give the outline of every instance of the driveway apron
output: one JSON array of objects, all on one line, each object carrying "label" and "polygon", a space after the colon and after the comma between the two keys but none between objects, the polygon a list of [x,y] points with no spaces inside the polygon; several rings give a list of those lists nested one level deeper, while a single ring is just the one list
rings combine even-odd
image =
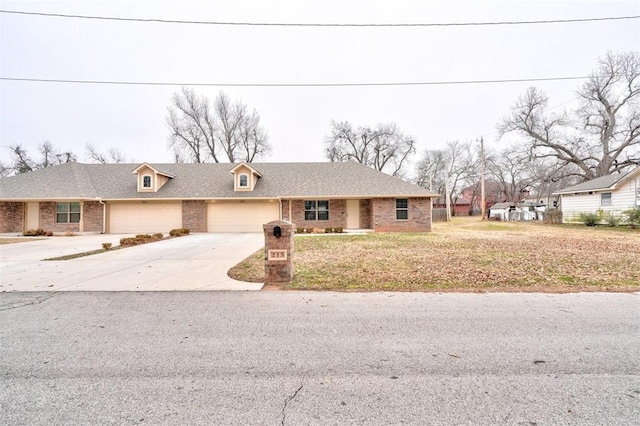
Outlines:
[{"label": "driveway apron", "polygon": [[99,235],[68,237],[55,237],[44,240],[13,244],[0,245],[0,291],[182,291],[205,290],[260,290],[263,283],[246,283],[233,280],[227,276],[227,270],[262,247],[264,243],[264,235],[251,233],[235,234],[209,234],[201,233],[162,241],[63,261],[44,261],[45,258],[99,249],[102,242],[112,242],[114,247],[123,235]]}]

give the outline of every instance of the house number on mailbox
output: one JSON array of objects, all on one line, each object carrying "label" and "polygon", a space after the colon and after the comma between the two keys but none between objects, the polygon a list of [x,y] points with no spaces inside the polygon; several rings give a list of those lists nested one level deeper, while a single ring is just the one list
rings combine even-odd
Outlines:
[{"label": "house number on mailbox", "polygon": [[268,250],[268,260],[273,261],[283,261],[287,260],[287,250]]}]

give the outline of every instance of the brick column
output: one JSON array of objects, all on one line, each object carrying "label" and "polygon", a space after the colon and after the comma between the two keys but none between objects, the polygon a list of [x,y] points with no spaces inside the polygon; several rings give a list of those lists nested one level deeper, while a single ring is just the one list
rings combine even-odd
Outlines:
[{"label": "brick column", "polygon": [[[280,283],[291,282],[294,274],[293,256],[294,252],[294,242],[293,238],[294,234],[293,224],[286,221],[276,220],[263,225],[265,240],[265,283]],[[281,235],[276,237],[277,231],[278,227]]]}]

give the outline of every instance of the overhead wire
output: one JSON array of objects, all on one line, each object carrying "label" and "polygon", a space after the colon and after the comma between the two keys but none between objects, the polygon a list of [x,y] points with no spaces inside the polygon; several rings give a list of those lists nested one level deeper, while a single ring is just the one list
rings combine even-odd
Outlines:
[{"label": "overhead wire", "polygon": [[52,83],[82,84],[123,85],[158,86],[199,86],[222,87],[369,87],[402,86],[427,86],[450,85],[489,84],[553,81],[578,80],[589,78],[588,76],[562,76],[558,77],[528,78],[508,79],[466,80],[436,81],[392,82],[336,83],[249,83],[213,82],[206,83],[196,82],[169,82],[135,81],[97,80],[58,79],[38,78],[10,77],[0,77],[0,80],[5,81]]},{"label": "overhead wire", "polygon": [[22,15],[60,18],[83,19],[151,23],[208,25],[225,26],[253,26],[276,27],[455,27],[478,26],[523,25],[559,24],[626,20],[639,19],[640,15],[617,16],[611,17],[575,18],[565,19],[535,20],[509,21],[473,22],[419,23],[318,23],[308,22],[304,23],[286,22],[267,22],[225,21],[179,20],[170,19],[121,17],[52,13],[9,10],[0,10],[0,13]]},{"label": "overhead wire", "polygon": [[[508,25],[569,23],[639,19],[640,15],[609,17],[519,21],[469,22],[429,23],[283,23],[212,21],[172,20],[149,18],[135,18],[69,14],[4,10],[0,9],[0,13],[63,18],[90,19],[135,22],[149,22],[179,24],[221,25],[254,26],[284,26],[307,27],[428,27],[473,26]],[[561,77],[505,79],[442,81],[395,82],[335,83],[253,83],[207,82],[203,83],[193,82],[163,82],[141,81],[87,80],[42,78],[10,77],[0,77],[4,81],[81,84],[126,85],[171,86],[205,86],[228,87],[350,87],[415,86],[481,84],[575,80],[589,78],[582,76],[563,76]]]}]

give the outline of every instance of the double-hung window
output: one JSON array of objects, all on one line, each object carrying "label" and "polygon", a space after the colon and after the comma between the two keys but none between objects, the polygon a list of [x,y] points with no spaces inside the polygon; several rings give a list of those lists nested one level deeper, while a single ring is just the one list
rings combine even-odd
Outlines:
[{"label": "double-hung window", "polygon": [[56,223],[79,223],[80,221],[81,210],[79,202],[60,202],[56,204]]},{"label": "double-hung window", "polygon": [[608,192],[609,193],[601,193],[601,206],[611,206],[612,204],[612,193]]},{"label": "double-hung window", "polygon": [[396,220],[408,220],[408,199],[396,199]]},{"label": "double-hung window", "polygon": [[308,200],[304,202],[305,211],[304,214],[305,220],[310,221],[314,220],[323,221],[329,220],[329,200]]}]

